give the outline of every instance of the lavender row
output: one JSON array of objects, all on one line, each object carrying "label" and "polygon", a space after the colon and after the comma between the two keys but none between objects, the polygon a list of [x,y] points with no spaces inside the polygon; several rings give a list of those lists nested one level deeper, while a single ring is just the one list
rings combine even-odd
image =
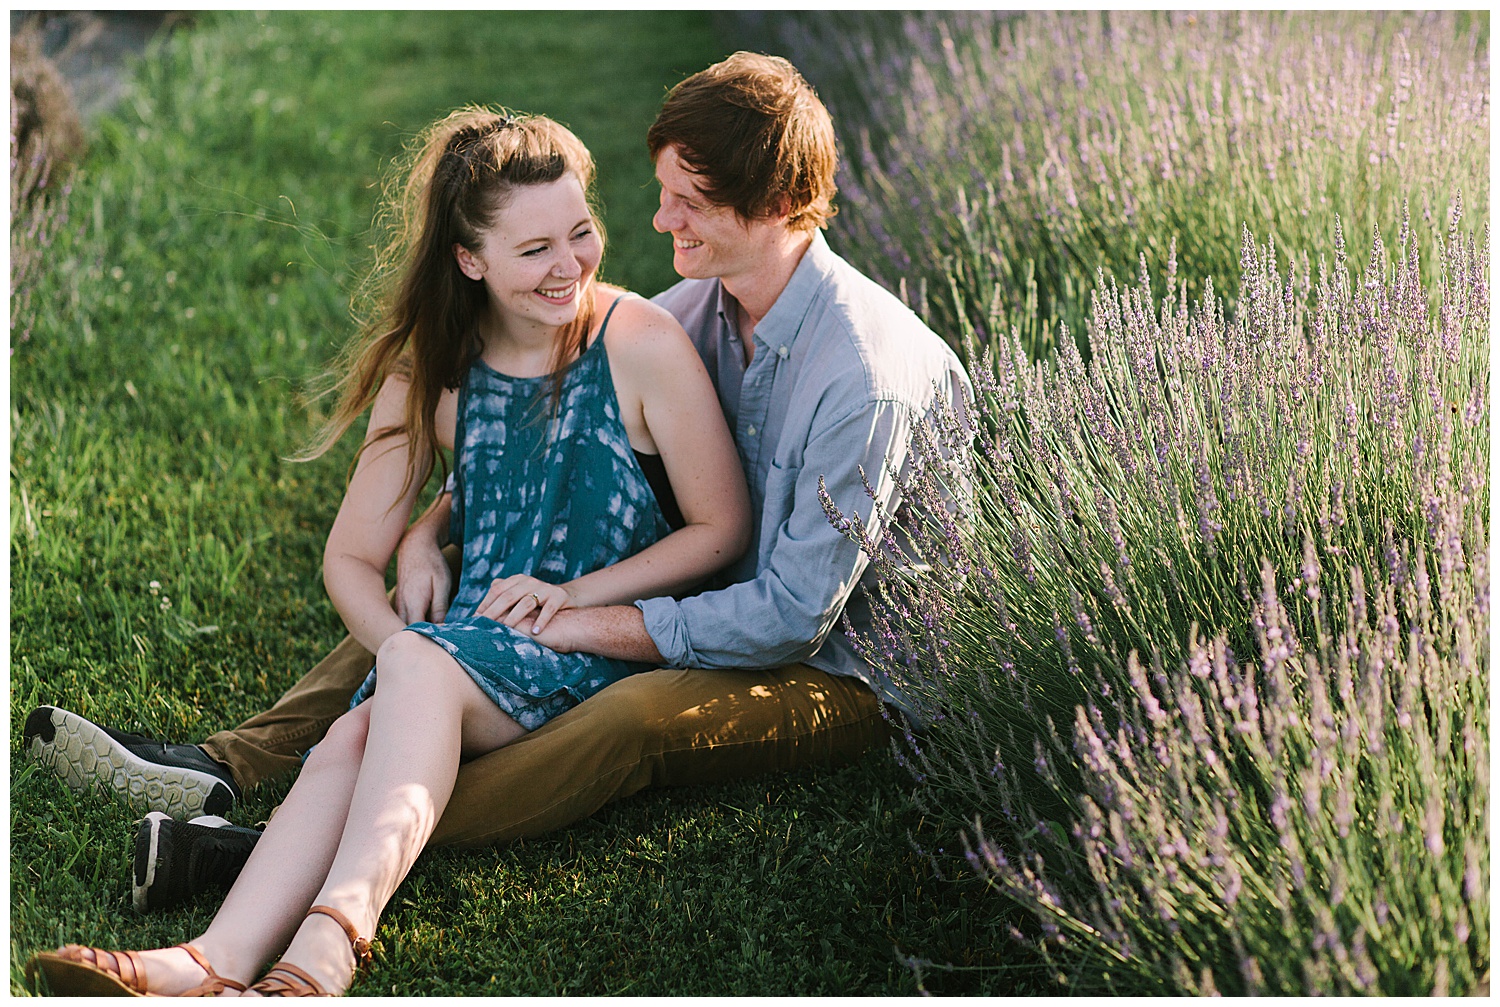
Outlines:
[{"label": "lavender row", "polygon": [[1488,234],[1467,234],[1455,211],[1427,268],[1408,215],[1390,247],[1374,229],[1363,265],[1351,262],[1335,225],[1332,261],[1284,260],[1274,246],[1242,236],[1239,309],[1227,313],[1212,293],[1193,301],[1169,253],[1159,294],[1143,261],[1135,285],[1098,280],[1089,321],[1090,362],[1065,338],[1057,358],[1033,364],[1017,331],[976,355],[977,402],[918,437],[919,471],[906,493],[926,522],[913,547],[941,576],[916,573],[895,545],[830,507],[830,517],[867,548],[885,575],[875,632],[860,641],[868,657],[911,694],[932,726],[897,745],[931,814],[966,835],[970,868],[1034,914],[1028,941],[1079,989],[1193,993],[1469,992],[1488,968]]}]

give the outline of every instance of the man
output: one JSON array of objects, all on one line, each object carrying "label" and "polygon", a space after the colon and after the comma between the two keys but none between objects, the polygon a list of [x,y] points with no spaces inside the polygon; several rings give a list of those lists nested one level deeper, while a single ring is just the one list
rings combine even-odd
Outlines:
[{"label": "man", "polygon": [[[433,842],[484,846],[573,823],[646,786],[709,782],[816,763],[848,762],[889,736],[883,703],[902,704],[897,691],[860,659],[839,625],[845,611],[857,628],[868,624],[866,556],[827,520],[818,492],[821,484],[844,514],[857,514],[873,529],[900,504],[892,472],[904,468],[911,431],[934,409],[964,404],[969,382],[953,352],[899,301],[830,251],[820,231],[834,212],[835,140],[828,112],[793,66],[778,58],[740,52],[673,88],[647,137],[662,195],[653,226],[673,237],[674,267],[685,279],[655,299],[681,321],[705,361],[739,449],[757,522],[751,548],[716,589],[683,599],[653,598],[628,606],[562,610],[538,637],[545,645],[655,663],[663,669],[627,678],[513,744],[465,764]],[[266,712],[197,746],[165,744],[113,731],[47,706],[27,720],[27,748],[77,787],[98,779],[155,807],[136,839],[136,906],[154,909],[233,876],[257,834],[211,818],[200,824],[173,821],[167,814],[223,813],[243,789],[298,766],[301,755],[345,709],[373,658],[348,639]],[[409,529],[398,556],[397,610],[409,619],[441,618],[451,574],[438,549],[446,522],[446,498]]]}]

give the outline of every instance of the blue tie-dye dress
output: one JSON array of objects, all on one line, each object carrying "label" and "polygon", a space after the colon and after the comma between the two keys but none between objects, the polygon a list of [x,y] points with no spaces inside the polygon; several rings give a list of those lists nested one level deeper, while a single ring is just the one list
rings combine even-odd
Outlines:
[{"label": "blue tie-dye dress", "polygon": [[[552,378],[510,378],[477,361],[470,367],[459,393],[451,537],[462,542],[462,571],[445,623],[417,622],[406,628],[440,644],[506,713],[530,731],[613,682],[651,666],[585,654],[561,654],[536,644],[526,633],[473,614],[495,579],[524,573],[552,583],[565,583],[639,552],[669,532],[667,521],[631,446],[621,417],[600,327],[599,335],[565,374],[557,409],[552,409]],[[351,701],[351,708],[374,693],[377,672],[372,671]]]}]

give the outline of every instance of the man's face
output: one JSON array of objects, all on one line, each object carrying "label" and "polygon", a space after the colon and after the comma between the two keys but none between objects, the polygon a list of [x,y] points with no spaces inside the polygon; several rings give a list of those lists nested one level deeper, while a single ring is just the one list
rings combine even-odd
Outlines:
[{"label": "man's face", "polygon": [[730,283],[755,272],[774,239],[778,225],[770,221],[745,221],[732,208],[711,203],[698,188],[696,175],[690,171],[673,145],[661,149],[656,161],[656,177],[660,185],[660,205],[652,224],[658,232],[672,234],[675,270],[685,278],[720,278]]}]

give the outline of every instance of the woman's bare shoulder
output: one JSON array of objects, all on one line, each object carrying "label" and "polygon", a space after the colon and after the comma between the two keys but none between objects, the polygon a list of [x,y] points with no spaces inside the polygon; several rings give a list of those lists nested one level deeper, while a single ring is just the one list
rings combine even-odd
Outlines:
[{"label": "woman's bare shoulder", "polygon": [[408,375],[400,372],[393,372],[386,375],[376,392],[372,405],[371,422],[372,431],[385,426],[397,425],[404,419],[407,398],[410,393],[411,383]]},{"label": "woman's bare shoulder", "polygon": [[669,357],[686,352],[696,355],[684,330],[669,312],[645,298],[614,287],[603,287],[601,291],[600,315],[614,309],[603,337],[612,357],[641,358],[652,359],[664,354]]}]

